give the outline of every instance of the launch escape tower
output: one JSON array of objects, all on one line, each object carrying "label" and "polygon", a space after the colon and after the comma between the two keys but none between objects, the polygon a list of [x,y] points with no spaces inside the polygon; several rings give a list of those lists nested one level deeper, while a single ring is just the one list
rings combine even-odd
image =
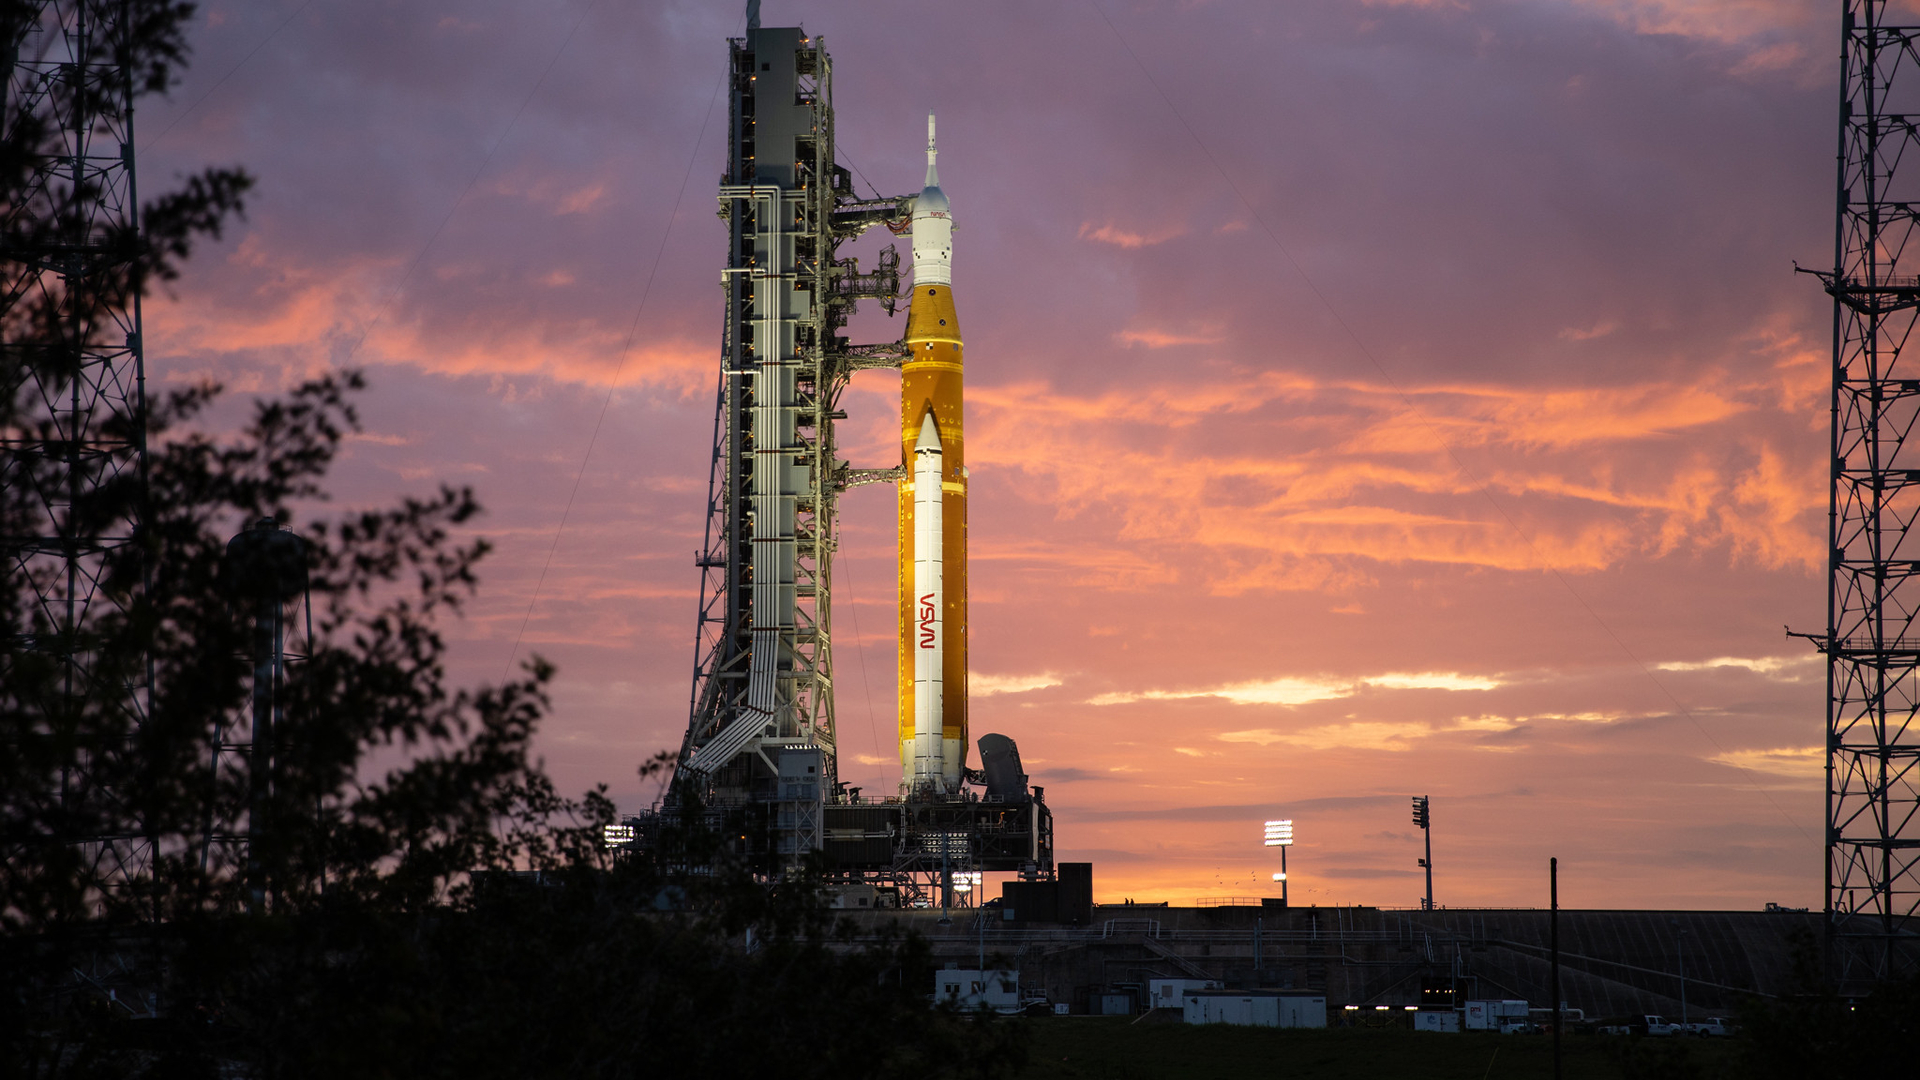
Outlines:
[{"label": "launch escape tower", "polygon": [[1920,65],[1920,26],[1884,26],[1885,0],[1848,0],[1844,15],[1835,263],[1832,271],[1818,273],[1834,302],[1828,624],[1817,643],[1826,657],[1828,677],[1825,908],[1829,950],[1843,980],[1909,975],[1920,961],[1914,916],[1920,912],[1920,632],[1920,534],[1920,452],[1907,446],[1920,419],[1920,368],[1904,355],[1920,318]]},{"label": "launch escape tower", "polygon": [[761,28],[753,4],[745,37],[730,40],[728,159],[718,195],[729,244],[721,280],[724,313],[704,545],[696,558],[701,581],[689,723],[668,797],[660,812],[626,819],[635,843],[646,845],[660,827],[725,824],[733,852],[769,875],[785,872],[816,853],[851,907],[927,901],[937,885],[951,902],[957,876],[1015,870],[1032,879],[1052,878],[1052,821],[1040,788],[1029,788],[1012,740],[994,734],[981,739],[981,770],[966,770],[965,782],[980,788],[865,798],[838,780],[831,625],[831,562],[836,546],[837,498],[850,487],[907,480],[906,467],[855,469],[837,459],[834,432],[842,393],[857,370],[901,367],[910,357],[910,341],[851,346],[842,332],[857,301],[872,298],[894,313],[902,296],[898,251],[889,245],[866,274],[838,247],[878,225],[898,234],[908,230],[918,196],[860,199],[835,156],[831,61],[822,41],[798,28]]},{"label": "launch escape tower", "polygon": [[[0,560],[16,594],[32,598],[33,609],[23,614],[26,650],[54,659],[60,670],[59,701],[19,703],[51,715],[122,711],[138,724],[147,716],[152,673],[142,664],[107,667],[89,637],[101,614],[135,600],[102,588],[108,566],[124,555],[140,526],[141,498],[106,502],[125,511],[103,520],[100,492],[145,483],[146,423],[140,301],[128,271],[140,247],[133,134],[134,73],[125,65],[128,12],[117,0],[42,0],[5,45],[4,101],[0,113],[17,144],[50,148],[34,160],[26,189],[8,211],[0,257],[4,266],[5,392],[20,411],[0,433],[0,487],[26,528],[0,538]],[[98,834],[83,824],[71,839],[82,851],[99,890],[122,890],[146,872],[152,841],[131,829]],[[63,778],[73,821],[129,820],[107,775],[108,759],[133,747],[102,747],[82,774]],[[36,125],[44,125],[46,140],[24,139]]]}]

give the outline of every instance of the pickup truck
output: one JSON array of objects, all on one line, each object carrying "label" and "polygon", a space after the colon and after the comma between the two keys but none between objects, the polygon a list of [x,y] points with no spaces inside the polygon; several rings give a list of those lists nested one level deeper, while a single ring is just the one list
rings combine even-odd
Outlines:
[{"label": "pickup truck", "polygon": [[1723,1018],[1711,1017],[1705,1021],[1674,1025],[1678,1034],[1707,1037],[1724,1037],[1731,1034],[1730,1027]]},{"label": "pickup truck", "polygon": [[1656,1015],[1641,1015],[1628,1018],[1624,1024],[1610,1024],[1600,1028],[1601,1034],[1635,1034],[1651,1036],[1671,1036],[1681,1033],[1681,1024],[1667,1022],[1663,1017]]}]

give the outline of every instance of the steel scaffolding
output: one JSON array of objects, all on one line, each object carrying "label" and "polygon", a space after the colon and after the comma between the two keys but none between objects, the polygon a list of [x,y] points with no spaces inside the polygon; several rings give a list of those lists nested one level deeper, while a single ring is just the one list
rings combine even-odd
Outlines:
[{"label": "steel scaffolding", "polygon": [[1904,357],[1920,305],[1920,159],[1920,76],[1920,27],[1884,25],[1885,0],[1846,0],[1844,21],[1834,269],[1818,274],[1834,300],[1828,623],[1820,644],[1828,671],[1825,907],[1829,949],[1843,984],[1905,975],[1920,958],[1913,932],[1920,905],[1920,673],[1920,553],[1913,527],[1920,516],[1920,450],[1906,447],[1920,417],[1920,369]]},{"label": "steel scaffolding", "polygon": [[[152,672],[142,663],[106,665],[92,635],[103,613],[128,608],[138,596],[103,588],[109,568],[124,555],[141,523],[147,455],[140,300],[129,270],[140,249],[133,137],[134,73],[127,67],[131,16],[123,0],[42,0],[5,45],[4,101],[0,108],[11,144],[33,153],[26,187],[8,207],[0,254],[5,279],[0,314],[5,323],[3,391],[17,411],[0,433],[0,481],[15,528],[0,538],[0,562],[15,594],[32,601],[21,614],[16,649],[54,659],[60,672],[54,700],[29,703],[49,718],[118,711],[135,731],[147,714]],[[95,746],[89,765],[62,778],[65,797],[97,888],[114,891],[144,874],[152,846],[136,825],[100,832],[98,822],[132,820],[101,775],[104,758],[132,748]]]},{"label": "steel scaffolding", "polygon": [[677,772],[708,804],[760,804],[768,813],[769,835],[752,846],[790,859],[821,846],[818,807],[835,793],[837,773],[831,639],[831,571],[838,495],[857,475],[834,456],[838,399],[854,369],[899,364],[898,346],[849,346],[841,332],[855,303],[864,296],[891,301],[898,291],[898,255],[888,248],[870,274],[836,255],[838,246],[877,224],[904,219],[906,199],[857,200],[849,172],[835,162],[831,61],[821,41],[798,28],[753,27],[730,43],[730,155],[718,196],[729,236],[722,281],[724,311],[705,542],[697,560],[702,578],[689,723]]}]

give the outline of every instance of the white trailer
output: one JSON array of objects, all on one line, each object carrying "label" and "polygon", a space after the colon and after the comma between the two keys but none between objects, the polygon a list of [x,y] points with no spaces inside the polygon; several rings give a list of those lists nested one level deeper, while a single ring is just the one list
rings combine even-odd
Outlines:
[{"label": "white trailer", "polygon": [[951,1005],[970,1012],[983,1005],[996,1012],[1010,1014],[1018,1012],[1021,1007],[1018,972],[1011,970],[994,970],[946,969],[935,972],[935,1005]]},{"label": "white trailer", "polygon": [[1522,1028],[1527,1024],[1529,1016],[1529,1003],[1523,1000],[1503,999],[1493,1000],[1467,1001],[1464,1006],[1463,1027],[1470,1031],[1509,1031]]},{"label": "white trailer", "polygon": [[1183,1020],[1190,1024],[1210,1024],[1214,1023],[1291,1028],[1323,1028],[1327,1026],[1325,995],[1270,993],[1238,993],[1230,991],[1189,991],[1183,995]]}]

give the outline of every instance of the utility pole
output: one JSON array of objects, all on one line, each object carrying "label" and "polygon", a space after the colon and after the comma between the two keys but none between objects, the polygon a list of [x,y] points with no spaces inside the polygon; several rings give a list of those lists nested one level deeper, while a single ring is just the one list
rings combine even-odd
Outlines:
[{"label": "utility pole", "polygon": [[940,883],[942,902],[942,916],[937,925],[945,927],[952,926],[950,912],[952,893],[952,883],[950,861],[951,834],[944,834],[942,838],[941,850],[942,856]]},{"label": "utility pole", "polygon": [[985,977],[984,934],[986,923],[986,917],[983,910],[975,916],[975,920],[978,931],[978,959],[977,970],[981,972],[983,981]]},{"label": "utility pole", "polygon": [[1678,921],[1674,920],[1676,927],[1676,937],[1675,941],[1679,975],[1679,982],[1682,1022],[1683,1026],[1687,1025],[1690,1021],[1687,1002],[1687,982],[1685,974],[1684,943],[1687,928],[1678,925]]},{"label": "utility pole", "polygon": [[1426,890],[1422,905],[1423,910],[1434,910],[1429,797],[1424,795],[1412,797],[1412,822],[1422,830],[1425,842],[1425,857],[1419,860],[1419,865],[1425,870]]},{"label": "utility pole", "polygon": [[1557,857],[1550,858],[1550,917],[1551,993],[1553,1014],[1552,1049],[1554,1080],[1561,1080],[1562,1072],[1561,1045],[1561,1029],[1562,1025],[1560,967],[1557,873]]}]

